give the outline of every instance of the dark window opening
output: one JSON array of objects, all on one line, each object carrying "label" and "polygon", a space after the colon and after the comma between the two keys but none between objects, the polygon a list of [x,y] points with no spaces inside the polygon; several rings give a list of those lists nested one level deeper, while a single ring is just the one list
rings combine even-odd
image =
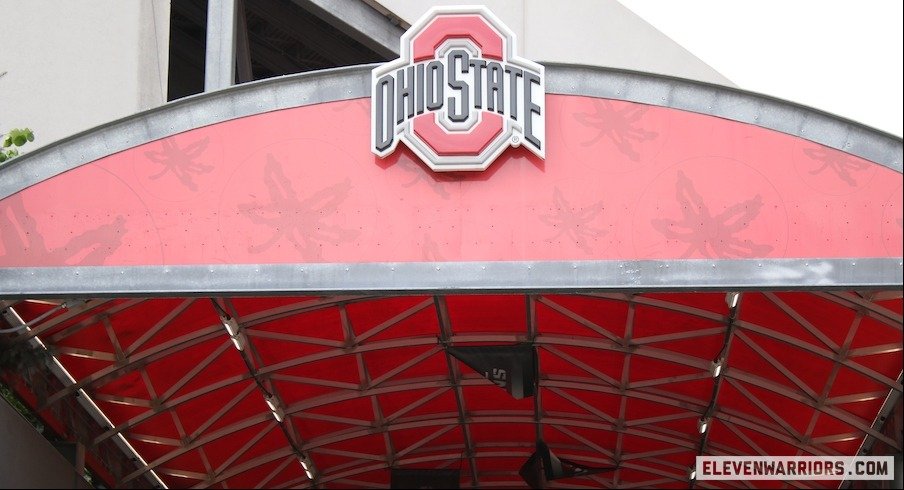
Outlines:
[{"label": "dark window opening", "polygon": [[[291,0],[263,0],[241,1],[237,4],[236,61],[236,83],[307,71],[383,61],[385,58]],[[204,91],[204,75],[207,8],[207,0],[182,0],[171,5],[168,100],[173,100]]]}]

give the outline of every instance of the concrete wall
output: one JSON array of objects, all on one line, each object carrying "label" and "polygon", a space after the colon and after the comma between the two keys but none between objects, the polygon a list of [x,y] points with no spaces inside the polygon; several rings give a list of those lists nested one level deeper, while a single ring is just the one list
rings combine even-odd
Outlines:
[{"label": "concrete wall", "polygon": [[92,488],[84,479],[77,475],[74,467],[40,434],[4,400],[0,399],[0,488]]},{"label": "concrete wall", "polygon": [[574,0],[560,1],[538,0],[486,0],[473,2],[450,0],[432,0],[428,2],[413,2],[409,0],[366,0],[377,4],[411,24],[433,5],[481,4],[486,6],[513,30],[518,37],[521,56],[540,62],[560,62],[620,68],[668,75],[725,85],[734,86],[733,83],[615,0]]},{"label": "concrete wall", "polygon": [[[0,0],[0,12],[4,12],[0,40],[0,79],[0,135],[13,127],[29,127],[35,131],[36,142],[25,147],[26,152],[73,134],[166,103],[170,0]],[[532,60],[597,65],[658,73],[728,85],[732,83],[615,0],[570,0],[562,3],[545,0],[486,0],[480,3],[449,0],[414,2],[407,0],[364,0],[379,5],[405,21],[413,22],[432,4],[484,3],[518,35],[521,53]]]},{"label": "concrete wall", "polygon": [[18,0],[0,0],[3,26],[0,30],[0,73],[7,72],[0,80],[0,135],[13,127],[28,127],[35,131],[36,141],[22,149],[33,149],[78,132],[165,103],[169,36],[169,0],[37,0],[25,2]]}]

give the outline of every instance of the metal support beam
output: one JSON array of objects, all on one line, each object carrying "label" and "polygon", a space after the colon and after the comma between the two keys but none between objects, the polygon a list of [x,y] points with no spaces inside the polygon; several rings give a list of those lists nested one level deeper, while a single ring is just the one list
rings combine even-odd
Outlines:
[{"label": "metal support beam", "polygon": [[[718,410],[717,402],[725,376],[733,338],[734,338],[743,298],[740,292],[729,292],[726,296],[726,302],[729,310],[724,318],[726,328],[722,348],[713,362],[720,366],[718,376],[714,375],[714,380],[712,392],[709,404],[700,420],[701,426],[700,442],[696,453],[701,456],[706,455],[710,435],[712,431],[712,419]],[[697,483],[696,478],[689,478],[689,488],[694,488]]]},{"label": "metal support beam", "polygon": [[[614,422],[618,429],[616,437],[616,445],[613,458],[616,466],[620,466],[623,454],[624,430],[624,423],[626,416],[627,401],[626,388],[630,380],[630,366],[632,355],[632,351],[627,351],[623,362],[621,379],[619,389],[620,394],[619,401],[619,410],[618,419]],[[634,334],[634,321],[636,310],[636,304],[634,294],[626,298],[628,305],[628,309],[626,317],[624,339],[622,340],[623,346],[627,347],[631,344]],[[621,478],[621,471],[620,467],[613,474],[613,486],[618,486]]]},{"label": "metal support beam", "polygon": [[[448,381],[454,391],[459,422],[463,432],[465,455],[468,458],[472,487],[478,487],[478,472],[470,426],[467,422],[469,420],[461,384],[461,374],[456,361],[446,350],[445,355],[448,372]],[[444,296],[434,296],[434,302],[440,329],[440,341],[444,344],[448,342],[453,334],[451,322],[446,301]]]},{"label": "metal support beam", "polygon": [[270,482],[289,465],[297,461],[295,454],[285,459],[278,465],[265,477],[256,484],[253,488],[267,488]]},{"label": "metal support beam", "polygon": [[[537,315],[537,309],[536,305],[538,297],[534,295],[525,295],[527,338],[532,344],[535,357],[539,363],[539,353],[534,342],[538,334]],[[536,387],[533,399],[535,426],[535,436],[537,441],[543,441],[543,426],[541,422],[543,413],[542,402],[542,395],[539,384],[540,380],[540,376],[539,369],[537,369],[535,381]]]},{"label": "metal support beam", "polygon": [[[127,440],[121,436],[114,440],[114,444],[123,452],[125,456],[137,465],[141,474],[147,474],[147,479],[150,484],[164,488],[168,488],[160,478]],[[84,390],[79,389],[75,392],[81,396],[76,397],[79,404],[94,421],[102,426],[112,423],[105,413],[104,413]],[[22,335],[30,336],[29,342],[36,348],[47,350],[46,345],[38,338],[33,336],[31,330],[16,311],[11,307],[7,307],[3,314],[12,327],[21,327]],[[76,383],[71,374],[55,356],[50,355],[51,362],[47,363],[49,369],[63,385],[72,386]]]},{"label": "metal support beam", "polygon": [[[825,405],[829,394],[831,391],[843,362],[849,355],[850,348],[863,317],[862,313],[858,312],[850,326],[843,344],[835,351],[839,353],[839,358],[833,363],[831,371],[817,400],[820,405]],[[811,417],[806,430],[803,435],[806,440],[810,440],[821,412],[814,411]],[[798,456],[802,452],[798,450]]]},{"label": "metal support beam", "polygon": [[[256,0],[247,3],[249,11],[303,46],[332,60],[338,66],[344,66],[357,64],[374,59],[373,57],[364,55],[360,50],[323,35],[317,25],[308,12],[300,15],[297,9],[283,1],[277,0]],[[362,56],[367,56],[363,61]]]},{"label": "metal support beam", "polygon": [[396,59],[399,55],[399,41],[405,29],[383,14],[361,0],[292,0],[298,5],[369,48],[378,54],[389,59]]},{"label": "metal support beam", "polygon": [[236,0],[236,50],[236,59],[238,83],[243,83],[251,81],[254,79],[252,68],[251,53],[248,28],[245,12],[245,0]]},{"label": "metal support beam", "polygon": [[[856,455],[867,455],[870,451],[877,440],[882,440],[875,436],[882,433],[883,427],[897,404],[901,403],[902,391],[891,389],[886,399],[870,427],[873,430],[865,436]],[[852,481],[846,480],[838,487],[844,489],[850,488]],[[900,385],[904,376],[904,370],[897,376],[897,381]],[[899,456],[902,448],[897,447]],[[896,444],[888,444],[893,448]],[[896,476],[900,481],[900,475]],[[884,441],[887,445],[889,441]]]}]

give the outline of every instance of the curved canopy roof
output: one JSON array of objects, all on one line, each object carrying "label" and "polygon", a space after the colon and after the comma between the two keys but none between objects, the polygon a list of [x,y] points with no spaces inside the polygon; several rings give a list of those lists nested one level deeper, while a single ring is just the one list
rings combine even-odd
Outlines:
[{"label": "curved canopy roof", "polygon": [[[56,430],[87,443],[98,468],[112,461],[111,448],[137,460],[97,470],[120,486],[386,488],[393,469],[458,470],[462,487],[526,487],[519,471],[542,440],[557,457],[597,473],[546,482],[551,487],[687,487],[695,455],[853,455],[878,441],[900,451],[902,441],[882,433],[882,422],[902,390],[901,140],[789,103],[726,88],[635,73],[548,66],[550,146],[546,162],[512,149],[483,174],[432,175],[404,150],[384,163],[366,156],[368,67],[288,77],[196,97],[117,122],[35,152],[0,169],[0,299],[9,340],[50,354],[49,370],[4,375]],[[744,487],[750,482],[699,482],[697,487]],[[801,488],[824,486],[819,482],[794,482]]]}]

